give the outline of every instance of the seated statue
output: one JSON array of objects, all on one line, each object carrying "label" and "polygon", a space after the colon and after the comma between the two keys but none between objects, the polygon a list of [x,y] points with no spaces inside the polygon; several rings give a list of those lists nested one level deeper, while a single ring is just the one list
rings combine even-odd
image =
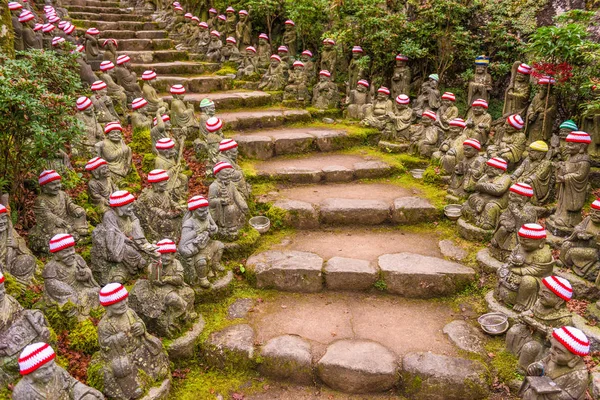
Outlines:
[{"label": "seated statue", "polygon": [[520,312],[531,309],[536,301],[540,286],[541,279],[552,274],[554,262],[550,248],[545,242],[546,238],[546,231],[542,226],[534,223],[522,225],[518,232],[518,243],[508,258],[508,260],[497,272],[499,280],[494,295],[498,300],[507,305],[513,305],[513,311]]},{"label": "seated statue", "polygon": [[166,138],[167,139],[171,139],[171,129],[170,116],[167,114],[163,114],[164,110],[163,108],[160,108],[153,119],[153,125],[151,129],[150,134],[152,142],[152,148],[154,153],[157,152],[155,147],[158,141],[158,140]]},{"label": "seated statue", "polygon": [[41,50],[43,47],[41,36],[37,34],[34,30],[35,22],[35,16],[29,11],[26,15],[24,10],[19,17],[22,27],[22,34],[24,50],[35,49]]},{"label": "seated statue", "polygon": [[519,393],[523,400],[569,399],[578,400],[585,399],[588,386],[589,375],[583,357],[589,354],[590,348],[589,341],[583,332],[570,326],[564,326],[553,331],[550,340],[551,347],[547,356],[540,360],[529,365],[526,370],[527,375]]},{"label": "seated statue", "polygon": [[365,109],[365,118],[361,121],[361,125],[375,128],[383,132],[392,132],[392,122],[395,116],[393,104],[389,97],[390,92],[388,88],[384,87],[380,87],[377,91],[377,95],[370,106]]},{"label": "seated statue", "polygon": [[438,86],[439,84],[439,76],[436,74],[431,74],[423,84],[421,87],[413,108],[417,116],[421,117],[422,113],[426,110],[431,110],[435,112],[441,105],[441,100]]},{"label": "seated statue", "polygon": [[457,163],[451,178],[448,190],[449,195],[456,197],[459,199],[465,198],[475,191],[475,186],[478,180],[483,176],[486,160],[479,152],[481,149],[481,144],[475,139],[468,139],[463,142],[463,152],[464,158]]},{"label": "seated statue", "polygon": [[408,95],[410,93],[410,89],[412,78],[412,72],[408,64],[409,58],[404,55],[399,53],[395,57],[395,62],[394,71],[391,80],[391,86],[392,96],[395,97],[402,94]]},{"label": "seated statue", "polygon": [[435,124],[441,131],[446,132],[449,128],[449,122],[453,120],[458,117],[459,113],[458,109],[455,104],[456,97],[453,93],[449,92],[445,92],[441,97],[441,104],[440,108],[436,111],[437,119]]},{"label": "seated statue", "polygon": [[101,142],[95,144],[97,156],[107,161],[113,182],[118,184],[130,173],[132,164],[132,149],[124,142],[122,135],[122,126],[117,122],[112,122],[105,125],[104,130],[107,137]]},{"label": "seated statue", "polygon": [[84,40],[83,44],[85,47],[86,56],[88,61],[103,61],[103,53],[100,49],[98,41],[98,36],[101,32],[96,28],[88,28],[84,35]]},{"label": "seated statue", "polygon": [[329,38],[325,38],[323,41],[322,53],[321,56],[320,69],[325,70],[331,72],[332,76],[336,74],[337,68],[337,58],[336,43],[333,39]]},{"label": "seated statue", "polygon": [[84,158],[92,156],[95,152],[94,144],[104,139],[103,129],[98,120],[93,105],[93,103],[88,97],[82,96],[77,99],[77,107],[79,112],[76,114],[76,118],[83,124],[85,133],[72,148],[73,155]]},{"label": "seated statue", "polygon": [[222,57],[221,52],[223,45],[220,36],[221,36],[219,32],[214,30],[209,33],[211,37],[207,48],[206,57],[207,61],[212,62],[216,62],[214,63],[220,62]]},{"label": "seated statue", "polygon": [[532,204],[538,206],[546,204],[549,200],[551,196],[551,185],[553,178],[553,166],[551,161],[546,156],[549,149],[547,144],[542,141],[537,141],[530,144],[528,154],[519,167],[515,170],[511,176],[513,181],[521,181],[532,186],[534,194],[531,200]]},{"label": "seated statue", "polygon": [[192,138],[195,135],[199,128],[199,124],[194,115],[194,107],[192,103],[186,103],[183,101],[186,91],[183,85],[177,84],[170,87],[170,92],[173,97],[171,104],[171,111],[170,113],[171,123],[174,129],[181,131],[181,135]]},{"label": "seated statue", "polygon": [[197,315],[194,310],[195,291],[184,281],[184,269],[180,261],[176,259],[177,247],[174,241],[166,238],[157,242],[160,259],[152,263],[149,267],[148,279],[141,279],[136,282],[130,294],[131,307],[140,315],[150,330],[161,336],[171,338],[182,331],[185,324],[196,319]]},{"label": "seated statue", "polygon": [[110,61],[114,63],[118,57],[117,54],[118,43],[116,39],[111,38],[105,39],[104,39],[101,46],[105,49],[103,56],[104,60]]},{"label": "seated statue", "polygon": [[117,57],[115,72],[116,83],[121,86],[125,90],[127,97],[127,101],[130,102],[135,98],[142,97],[143,95],[142,91],[137,81],[137,74],[132,70],[130,57],[126,55],[121,55]]},{"label": "seated statue", "polygon": [[150,130],[152,126],[152,118],[149,114],[148,103],[144,98],[137,98],[132,101],[132,113],[130,117],[133,130],[140,130],[138,129],[146,130]]},{"label": "seated statue", "polygon": [[194,196],[188,200],[188,210],[183,219],[181,237],[178,248],[187,266],[186,270],[187,272],[186,281],[193,287],[199,286],[205,289],[210,287],[210,283],[207,277],[216,275],[224,270],[220,263],[224,247],[223,243],[212,238],[218,233],[218,228],[209,211],[209,202],[202,196]]},{"label": "seated statue", "polygon": [[154,169],[148,175],[148,181],[152,187],[143,189],[136,204],[136,213],[139,217],[141,225],[147,237],[150,241],[156,242],[162,237],[167,237],[177,241],[180,230],[182,211],[181,207],[172,199],[169,186],[170,179],[166,170],[160,169]]},{"label": "seated statue", "polygon": [[91,88],[93,95],[91,99],[95,109],[95,113],[100,123],[107,123],[113,121],[118,121],[119,117],[114,108],[112,100],[107,94],[107,84],[100,80],[98,80],[91,85]]},{"label": "seated statue", "polygon": [[488,102],[482,99],[477,99],[471,104],[471,108],[467,114],[467,136],[470,138],[474,138],[480,141],[483,145],[487,144],[489,134],[492,122],[492,116],[487,112],[488,106]]},{"label": "seated statue", "polygon": [[[79,65],[79,76],[85,87],[89,87],[95,82],[99,80],[98,76],[94,72],[91,66],[87,63],[83,45],[78,45],[74,53],[76,57],[76,61]],[[45,35],[44,38],[45,41]]]},{"label": "seated statue", "polygon": [[231,62],[237,64],[242,61],[242,56],[238,48],[237,44],[237,40],[233,37],[227,37],[225,46],[221,48],[220,52],[221,56],[220,62]]},{"label": "seated statue", "polygon": [[148,258],[156,258],[155,247],[146,240],[143,230],[137,217],[134,212],[134,204],[135,198],[127,191],[121,190],[111,194],[109,201],[110,209],[104,213],[103,220],[93,231],[91,252],[92,270],[97,281],[101,284],[108,282],[126,282],[136,276],[146,267]]},{"label": "seated statue", "polygon": [[54,256],[44,267],[42,275],[44,279],[44,297],[48,305],[53,304],[57,305],[60,311],[69,302],[76,307],[69,312],[70,315],[85,316],[90,315],[90,310],[99,308],[98,295],[100,287],[93,277],[92,272],[82,257],[75,252],[75,240],[70,234],[57,234],[49,241],[49,250]]},{"label": "seated statue", "polygon": [[510,176],[506,173],[507,165],[506,161],[500,158],[491,158],[486,163],[483,176],[479,179],[475,185],[475,192],[469,196],[468,200],[463,205],[462,212],[462,216],[466,222],[470,223],[484,230],[495,230],[499,217],[502,212],[508,205],[508,195],[511,184]]},{"label": "seated statue", "polygon": [[412,126],[410,134],[410,152],[415,153],[427,158],[431,157],[438,146],[439,138],[438,128],[434,124],[436,120],[437,116],[432,110],[425,110],[421,116],[421,123]]},{"label": "seated statue", "polygon": [[37,252],[47,252],[49,239],[59,233],[68,233],[77,238],[84,236],[88,236],[88,227],[85,210],[81,207],[75,204],[72,200],[65,192],[61,190],[61,177],[55,170],[46,170],[41,173],[38,180],[41,192],[37,197],[34,204],[34,212],[36,219],[36,224],[29,232],[29,237],[31,248]]},{"label": "seated statue", "polygon": [[19,353],[28,345],[40,341],[48,341],[50,338],[50,332],[48,328],[48,323],[41,311],[24,309],[14,298],[6,293],[5,281],[5,277],[0,271],[0,383],[4,386],[14,382],[19,375],[18,362]]},{"label": "seated statue", "polygon": [[256,74],[260,74],[259,67],[259,61],[256,48],[252,46],[247,46],[245,52],[242,58],[239,63],[238,67],[237,78],[243,80],[252,77]]},{"label": "seated statue", "polygon": [[300,61],[304,62],[305,68],[305,72],[309,80],[309,85],[313,85],[316,79],[316,67],[315,63],[312,59],[313,55],[310,50],[304,50],[300,55]]},{"label": "seated statue", "polygon": [[522,130],[525,124],[519,114],[515,114],[507,117],[501,137],[494,137],[494,143],[488,146],[488,155],[491,157],[499,157],[504,159],[508,162],[510,167],[513,167],[521,161],[523,153],[525,149],[526,139],[525,135]]},{"label": "seated statue", "polygon": [[115,72],[114,70],[115,66],[112,61],[103,61],[100,65],[99,79],[103,81],[107,86],[107,94],[112,99],[114,108],[120,116],[124,116],[127,111],[127,95],[125,89],[116,83]]},{"label": "seated statue", "polygon": [[564,240],[561,245],[560,252],[559,263],[565,267],[571,269],[579,276],[593,282],[597,282],[600,268],[600,199],[596,199],[591,205],[589,213],[574,229],[571,235]]},{"label": "seated statue", "polygon": [[490,252],[493,257],[501,261],[506,261],[508,257],[516,246],[518,241],[517,234],[519,228],[527,223],[537,223],[537,213],[535,207],[531,205],[530,200],[533,196],[533,188],[529,185],[525,183],[515,183],[510,187],[508,197],[508,206],[500,215],[497,226],[491,241]]},{"label": "seated statue", "polygon": [[156,72],[150,70],[146,70],[142,75],[143,85],[142,89],[143,97],[147,102],[147,112],[152,114],[156,113],[159,108],[163,108],[164,110],[168,110],[169,106],[161,97],[159,97],[154,86],[157,76]]},{"label": "seated statue", "polygon": [[369,91],[369,84],[367,80],[362,79],[357,82],[356,88],[350,91],[349,96],[347,96],[346,103],[345,118],[358,119],[363,120],[366,116],[366,111],[371,105],[371,101]]},{"label": "seated statue", "polygon": [[289,75],[287,84],[285,88],[283,99],[286,100],[296,100],[300,102],[305,102],[309,100],[308,85],[308,78],[304,70],[304,64],[300,61],[295,61],[293,64],[293,70]]},{"label": "seated statue", "polygon": [[196,43],[194,49],[193,47],[194,52],[201,54],[206,54],[207,52],[211,36],[210,37],[209,25],[205,22],[200,22],[198,26],[199,30]]},{"label": "seated statue", "polygon": [[55,399],[68,400],[105,400],[104,395],[99,391],[80,382],[69,374],[66,370],[55,363],[56,355],[51,346],[43,342],[39,342],[28,345],[24,348],[19,357],[19,366],[20,372],[23,377],[14,387],[12,395],[12,400],[51,400]]},{"label": "seated statue", "polygon": [[574,121],[569,119],[565,121],[560,124],[558,133],[554,133],[551,138],[550,145],[552,153],[551,157],[553,161],[565,161],[568,159],[569,155],[566,149],[566,139],[569,134],[574,131],[578,131],[578,127]]},{"label": "seated statue", "polygon": [[8,273],[14,277],[20,284],[27,285],[31,282],[36,268],[36,259],[27,247],[24,239],[14,229],[7,209],[4,205],[0,204],[0,272]]},{"label": "seated statue", "polygon": [[567,325],[572,325],[572,315],[565,305],[572,298],[573,292],[570,282],[563,278],[556,276],[543,277],[537,300],[531,309],[523,312],[518,316],[517,321],[508,331],[506,335],[506,346],[507,350],[519,357],[519,369],[523,371],[532,363],[539,360],[547,354],[550,347],[549,339],[554,328],[558,328]]},{"label": "seated statue", "polygon": [[260,72],[263,73],[268,68],[269,62],[269,58],[272,53],[272,49],[271,47],[270,40],[267,34],[261,33],[258,38],[258,50],[257,48],[258,56],[258,64]]},{"label": "seated statue", "polygon": [[259,90],[268,91],[280,91],[284,89],[286,82],[284,71],[284,67],[281,58],[276,54],[270,56],[270,63],[269,67],[261,79],[258,88]]},{"label": "seated statue", "polygon": [[232,181],[235,185],[241,195],[242,195],[247,201],[250,195],[250,188],[245,179],[243,171],[237,163],[238,151],[238,144],[232,139],[223,139],[219,145],[219,153],[216,159],[216,162],[226,162],[233,166],[234,171],[231,178]]},{"label": "seated statue", "polygon": [[466,122],[461,118],[456,118],[448,122],[448,128],[447,135],[442,142],[437,151],[432,154],[432,160],[438,160],[445,176],[450,176],[454,172],[457,164],[464,158],[463,143],[468,139],[465,133]]},{"label": "seated statue", "polygon": [[101,289],[99,296],[100,302],[106,309],[106,313],[98,323],[98,338],[100,346],[99,359],[102,363],[102,375],[104,379],[104,392],[109,398],[122,399],[136,399],[141,397],[148,388],[161,381],[168,378],[170,374],[168,357],[160,340],[148,332],[143,321],[128,305],[128,293],[124,286],[118,283],[109,283]]},{"label": "seated statue", "polygon": [[328,109],[337,108],[339,103],[339,95],[337,87],[334,82],[331,81],[331,73],[325,69],[319,72],[319,82],[314,86],[313,91],[312,106],[318,109]]},{"label": "seated statue", "polygon": [[206,121],[205,125],[206,135],[205,141],[206,155],[207,153],[206,165],[207,175],[210,174],[213,167],[216,163],[219,152],[219,144],[224,138],[222,131],[223,122],[217,117],[212,117]]},{"label": "seated statue", "polygon": [[86,164],[85,169],[91,173],[92,177],[88,182],[88,194],[90,203],[96,207],[101,215],[109,209],[109,198],[111,194],[118,190],[118,188],[111,178],[108,163],[103,159],[99,157],[95,157]]},{"label": "seated statue", "polygon": [[411,129],[414,118],[414,113],[409,104],[410,100],[408,96],[403,94],[396,96],[395,103],[396,101],[394,115],[392,119],[393,124],[392,129],[389,133],[391,136],[387,137],[388,132],[384,130],[384,140],[386,139],[395,142],[408,142],[410,139]]},{"label": "seated statue", "polygon": [[475,61],[475,69],[474,74],[468,84],[468,93],[467,104],[470,104],[473,100],[479,98],[489,102],[489,94],[492,89],[492,81],[491,76],[488,72],[489,58],[485,56],[478,56]]},{"label": "seated statue", "polygon": [[188,177],[182,173],[182,169],[185,168],[185,160],[177,152],[175,148],[175,142],[169,138],[164,138],[158,140],[155,146],[157,154],[154,165],[155,169],[165,170],[170,178],[168,186],[170,195],[175,202],[179,203],[187,197],[188,185]]},{"label": "seated statue", "polygon": [[246,216],[248,213],[248,206],[244,198],[237,188],[232,180],[235,170],[231,164],[224,162],[217,162],[213,169],[213,175],[217,178],[209,187],[208,199],[210,204],[211,215],[219,228],[219,233],[224,237],[230,240],[234,240],[239,235],[239,230],[243,228],[246,222]]}]

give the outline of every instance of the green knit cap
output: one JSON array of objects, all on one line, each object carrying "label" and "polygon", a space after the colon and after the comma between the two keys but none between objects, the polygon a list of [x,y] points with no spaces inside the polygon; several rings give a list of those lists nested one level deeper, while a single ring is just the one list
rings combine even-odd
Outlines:
[{"label": "green knit cap", "polygon": [[207,98],[203,98],[205,99],[202,99],[200,104],[200,108],[204,108],[206,107],[213,106],[214,104],[214,102]]},{"label": "green knit cap", "polygon": [[578,129],[578,128],[574,121],[569,119],[569,120],[564,121],[559,127],[559,129],[567,129],[571,131],[577,131]]},{"label": "green knit cap", "polygon": [[439,75],[437,74],[433,74],[429,75],[429,78],[435,80],[435,81],[439,81]]}]

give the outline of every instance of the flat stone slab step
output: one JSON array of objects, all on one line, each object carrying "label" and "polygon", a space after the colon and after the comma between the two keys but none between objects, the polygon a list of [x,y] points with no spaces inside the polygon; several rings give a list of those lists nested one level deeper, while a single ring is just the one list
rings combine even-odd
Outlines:
[{"label": "flat stone slab step", "polygon": [[176,84],[180,84],[184,86],[186,90],[186,94],[189,96],[200,93],[207,93],[215,91],[222,91],[231,89],[233,85],[233,81],[232,77],[211,75],[188,76],[166,75],[159,75],[155,81],[155,87],[158,92],[165,92],[165,96],[170,97],[170,95],[167,95],[171,86]]},{"label": "flat stone slab step", "polygon": [[77,20],[99,21],[106,22],[133,21],[149,21],[149,18],[146,16],[127,13],[119,13],[97,12],[69,12],[70,19]]},{"label": "flat stone slab step", "polygon": [[112,1],[94,0],[69,0],[63,3],[66,7],[71,6],[81,6],[100,7],[121,8],[121,3]]},{"label": "flat stone slab step", "polygon": [[288,109],[278,108],[276,109],[270,109],[248,110],[233,112],[218,113],[218,115],[223,121],[226,129],[235,130],[239,131],[244,130],[279,127],[287,123],[306,122],[312,120],[310,113],[306,110],[302,109]]},{"label": "flat stone slab step", "polygon": [[123,9],[117,6],[117,7],[81,5],[66,5],[65,7],[70,13],[98,13],[121,14],[128,14],[132,13],[129,10]]},{"label": "flat stone slab step", "polygon": [[120,41],[126,39],[163,39],[167,37],[166,31],[160,30],[139,31],[131,30],[105,30],[100,32],[100,37],[105,38],[113,38],[118,40],[120,45]]},{"label": "flat stone slab step", "polygon": [[179,61],[186,61],[188,56],[186,52],[182,51],[174,50],[160,50],[152,51],[148,50],[146,51],[118,51],[117,54],[120,55],[125,54],[130,56],[132,63],[149,63],[156,62]]},{"label": "flat stone slab step", "polygon": [[[186,95],[185,100],[186,101],[194,104],[198,111],[201,100],[207,98],[214,102],[217,110],[217,115],[220,115],[220,111],[227,109],[248,108],[264,106],[271,104],[272,100],[272,96],[268,93],[261,91],[240,91],[233,90],[229,91],[222,91],[207,93],[193,93]],[[229,82],[224,82],[220,80],[215,83],[222,86],[229,86]],[[172,96],[165,94],[163,96],[166,101],[170,101]]]},{"label": "flat stone slab step", "polygon": [[97,27],[100,31],[107,30],[123,30],[144,31],[159,30],[158,23],[154,22],[147,22],[135,20],[133,21],[124,21],[112,22],[93,20],[89,20],[85,19],[79,20],[73,19],[72,21],[78,28],[85,29],[92,27]]},{"label": "flat stone slab step", "polygon": [[[213,72],[219,69],[219,64],[190,61],[171,61],[173,62],[139,63],[132,63],[132,69],[140,76],[145,70],[155,70],[158,75],[181,75],[200,74]],[[157,31],[140,31],[136,33],[153,32],[159,32]]]},{"label": "flat stone slab step", "polygon": [[348,182],[356,179],[385,177],[391,175],[395,170],[392,166],[380,160],[353,155],[339,154],[317,154],[295,159],[274,159],[259,163],[255,167],[258,176],[286,182],[299,183],[344,182]]},{"label": "flat stone slab step", "polygon": [[262,160],[266,160],[278,155],[301,154],[305,154],[311,151],[331,151],[346,148],[358,143],[358,141],[348,135],[344,130],[313,127],[305,127],[301,128],[290,128],[270,130],[263,130],[238,133],[233,137],[239,144],[240,153],[246,157]]},{"label": "flat stone slab step", "polygon": [[145,39],[137,38],[132,38],[130,39],[122,39],[118,40],[118,46],[119,50],[123,52],[136,51],[144,51],[165,50],[170,49],[173,45],[173,41],[167,38],[157,39],[143,38]]}]

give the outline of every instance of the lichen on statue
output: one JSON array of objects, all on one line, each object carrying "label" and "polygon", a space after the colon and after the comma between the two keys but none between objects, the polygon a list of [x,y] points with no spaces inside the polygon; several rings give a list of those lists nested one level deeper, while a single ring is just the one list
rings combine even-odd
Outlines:
[{"label": "lichen on statue", "polygon": [[448,122],[449,127],[448,128],[447,135],[441,143],[437,151],[432,154],[432,160],[439,160],[440,165],[442,168],[444,175],[452,175],[454,172],[456,167],[464,158],[464,153],[463,149],[464,143],[468,138],[466,135],[465,130],[466,124],[464,120],[460,118],[456,118]]},{"label": "lichen on statue", "polygon": [[211,215],[219,228],[219,232],[221,236],[228,240],[235,240],[237,237],[241,228],[246,224],[246,216],[249,210],[246,201],[233,182],[233,177],[235,171],[230,163],[220,162],[213,167],[213,175],[217,178],[209,187],[208,199],[210,206]]},{"label": "lichen on statue", "polygon": [[7,272],[11,275],[22,285],[28,285],[33,278],[36,267],[36,260],[26,245],[25,241],[16,231],[13,226],[7,209],[4,205],[0,204],[0,264],[2,272]]},{"label": "lichen on statue", "polygon": [[449,195],[453,196],[459,199],[465,198],[475,191],[475,186],[478,180],[483,176],[486,163],[486,159],[478,152],[482,149],[479,141],[475,139],[468,139],[463,142],[463,152],[464,158],[457,163],[450,180],[448,191]]},{"label": "lichen on statue", "polygon": [[95,144],[97,156],[107,161],[110,173],[112,179],[117,185],[124,180],[131,170],[132,166],[132,149],[124,142],[122,134],[122,126],[117,122],[112,122],[105,125],[104,130],[106,138],[102,141]]},{"label": "lichen on statue", "polygon": [[410,132],[410,145],[409,149],[411,153],[418,154],[424,157],[431,157],[438,145],[439,139],[438,127],[433,124],[436,122],[437,118],[436,114],[430,110],[426,110],[421,114],[420,124],[412,125]]}]

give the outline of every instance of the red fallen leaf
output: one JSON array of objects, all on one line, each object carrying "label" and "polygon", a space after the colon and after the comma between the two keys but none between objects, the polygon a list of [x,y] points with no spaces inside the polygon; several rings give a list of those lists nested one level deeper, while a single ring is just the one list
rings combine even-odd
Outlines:
[{"label": "red fallen leaf", "polygon": [[238,393],[233,393],[232,395],[232,399],[235,400],[244,400],[245,398],[246,397],[242,394]]},{"label": "red fallen leaf", "polygon": [[489,358],[494,358],[495,356],[495,354],[491,352],[487,353],[487,354]]}]

